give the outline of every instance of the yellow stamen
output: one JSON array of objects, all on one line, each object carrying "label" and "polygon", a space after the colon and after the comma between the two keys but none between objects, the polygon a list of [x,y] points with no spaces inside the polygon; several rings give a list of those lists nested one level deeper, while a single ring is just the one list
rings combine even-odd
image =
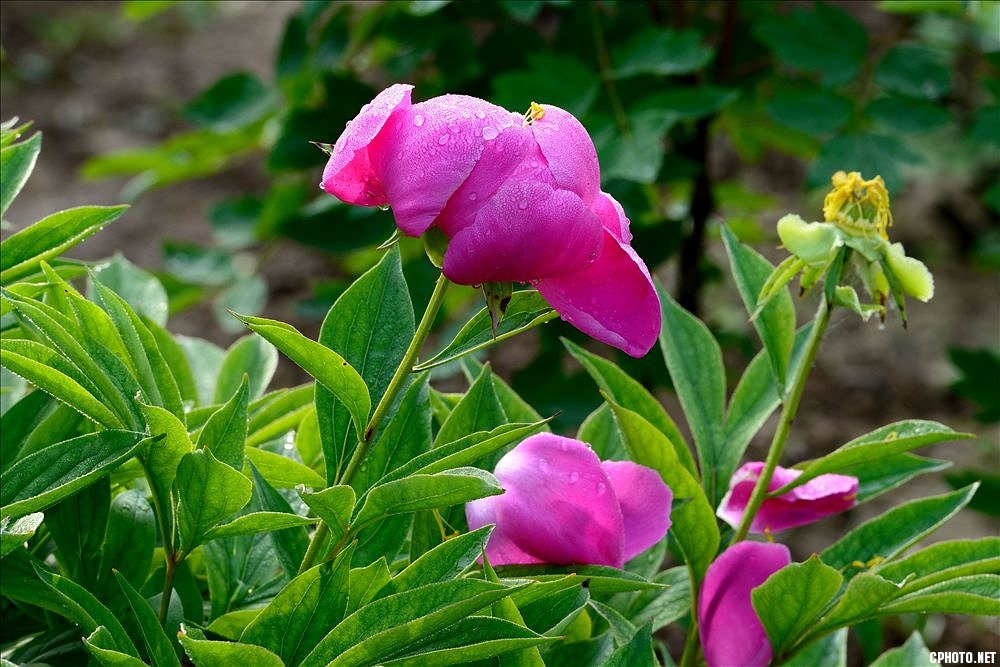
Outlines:
[{"label": "yellow stamen", "polygon": [[833,188],[825,197],[823,209],[825,220],[865,236],[873,230],[883,238],[887,239],[887,228],[892,225],[892,218],[889,195],[881,175],[865,181],[859,172],[846,173],[839,170],[832,178]]},{"label": "yellow stamen", "polygon": [[544,108],[536,102],[532,101],[527,112],[524,115],[523,125],[530,125],[534,122],[543,118],[545,114]]}]

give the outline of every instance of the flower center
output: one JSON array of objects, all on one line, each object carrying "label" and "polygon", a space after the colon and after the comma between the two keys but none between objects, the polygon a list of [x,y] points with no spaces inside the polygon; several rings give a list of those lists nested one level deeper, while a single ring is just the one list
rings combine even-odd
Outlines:
[{"label": "flower center", "polygon": [[522,125],[525,126],[533,124],[534,121],[541,120],[545,114],[545,109],[535,102],[532,101],[527,112],[525,113]]},{"label": "flower center", "polygon": [[855,235],[870,236],[873,231],[884,239],[888,238],[887,229],[892,223],[888,191],[881,176],[865,181],[859,172],[846,173],[840,170],[832,178],[834,188],[826,196],[823,207],[825,220],[835,224],[844,231]]}]

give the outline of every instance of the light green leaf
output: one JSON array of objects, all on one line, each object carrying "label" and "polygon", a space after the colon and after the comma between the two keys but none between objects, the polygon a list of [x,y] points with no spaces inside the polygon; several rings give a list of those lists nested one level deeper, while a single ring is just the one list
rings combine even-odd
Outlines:
[{"label": "light green leaf", "polygon": [[888,605],[879,610],[879,614],[927,613],[1000,616],[1000,575],[992,574],[978,574],[951,579],[926,587],[915,593],[898,598]]},{"label": "light green leaf", "polygon": [[40,262],[56,257],[118,218],[128,206],[103,207],[89,206],[69,209],[50,215],[4,240],[0,246],[0,283],[5,286],[18,279],[30,275],[39,269]]},{"label": "light green leaf", "polygon": [[455,623],[411,654],[379,663],[388,667],[442,667],[450,665],[468,665],[498,657],[504,667],[519,664],[506,661],[511,651],[518,651],[556,642],[558,638],[541,636],[519,624],[490,616],[470,616]]},{"label": "light green leaf", "polygon": [[330,529],[333,540],[339,540],[347,531],[351,524],[351,518],[356,500],[354,489],[344,484],[327,488],[315,493],[299,491],[301,498],[320,519],[325,522]]},{"label": "light green leaf", "polygon": [[[305,337],[290,325],[278,321],[255,317],[237,315],[249,328],[269,341],[291,360],[316,379],[318,383],[332,393],[348,410],[358,433],[363,433],[371,408],[371,399],[364,379],[352,366],[337,353],[321,344]],[[327,461],[328,473],[333,461],[328,451]]]},{"label": "light green leaf", "polygon": [[199,667],[231,667],[235,665],[243,665],[257,667],[286,667],[280,657],[265,648],[251,644],[196,639],[185,632],[182,625],[182,631],[177,635],[191,661]]},{"label": "light green leaf", "polygon": [[278,354],[274,346],[258,336],[249,335],[239,339],[229,347],[223,359],[216,385],[214,402],[221,403],[230,398],[242,384],[244,373],[249,377],[249,400],[255,400],[262,396],[277,367]]},{"label": "light green leaf", "polygon": [[839,572],[821,562],[814,554],[804,563],[793,563],[779,570],[769,577],[766,582],[751,592],[753,606],[764,625],[775,655],[779,655],[813,624],[837,593],[843,580]]},{"label": "light green leaf", "polygon": [[[290,389],[280,389],[270,393],[250,404],[247,443],[247,447],[255,447],[261,444],[280,437],[291,431],[302,428],[303,420],[311,415],[315,418],[314,394],[315,386],[313,382]],[[307,460],[305,454],[302,459]]]},{"label": "light green leaf", "polygon": [[648,390],[612,362],[585,350],[567,339],[563,339],[563,344],[571,354],[583,367],[602,391],[608,395],[612,401],[639,414],[669,439],[679,460],[692,475],[698,474],[687,442],[675,423],[657,399],[650,394]]},{"label": "light green leaf", "polygon": [[658,663],[653,651],[650,625],[648,624],[636,630],[628,642],[616,649],[609,660],[605,663],[606,667],[656,667]]},{"label": "light green leaf", "polygon": [[88,636],[83,638],[84,647],[97,663],[105,667],[145,667],[145,663],[137,657],[118,651],[112,634],[103,626],[99,626]]},{"label": "light green leaf", "polygon": [[917,476],[946,469],[952,464],[948,461],[941,461],[906,453],[889,456],[839,469],[838,473],[859,478],[859,485],[857,495],[858,503],[862,503],[897,487]]},{"label": "light green leaf", "polygon": [[784,395],[784,388],[795,338],[796,322],[794,305],[788,290],[783,290],[768,301],[766,305],[759,309],[758,297],[763,286],[774,270],[769,261],[749,247],[741,243],[727,226],[723,224],[722,233],[736,285],[747,311],[753,318],[753,324],[766,350],[780,395]]},{"label": "light green leaf", "polygon": [[404,478],[376,485],[367,494],[353,522],[354,530],[376,519],[393,515],[451,506],[488,496],[501,494],[502,490],[494,476],[477,468],[465,467],[429,474],[414,474]]},{"label": "light green leaf", "polygon": [[483,553],[493,527],[485,526],[476,530],[445,541],[426,552],[400,572],[379,592],[378,597],[382,597],[428,584],[455,579],[468,570]]},{"label": "light green leaf", "polygon": [[12,522],[9,516],[4,516],[0,521],[0,557],[5,556],[12,551],[20,547],[33,536],[45,517],[43,513],[37,512],[22,517]]},{"label": "light green leaf", "polygon": [[242,609],[237,611],[229,612],[218,617],[211,622],[205,629],[205,630],[229,640],[238,641],[240,636],[249,624],[261,613],[262,609]]},{"label": "light green leaf", "polygon": [[223,520],[228,518],[245,506],[252,496],[252,485],[249,479],[236,470],[216,459],[210,450],[201,449],[185,454],[178,465],[175,483],[178,544],[174,546],[186,553],[202,542],[205,534]]},{"label": "light green leaf", "polygon": [[673,525],[672,534],[698,582],[702,579],[709,564],[714,558],[718,549],[720,539],[714,512],[697,480],[678,462],[673,446],[667,438],[640,415],[615,404],[610,403],[631,460],[656,470],[673,492],[675,500],[688,499],[685,503],[673,509],[671,516]]},{"label": "light green leaf", "polygon": [[842,571],[848,579],[859,571],[858,564],[862,567],[874,558],[890,559],[935,530],[968,503],[979,486],[975,484],[950,493],[914,500],[899,505],[878,517],[860,525],[821,553],[822,560],[829,565]]},{"label": "light green leaf", "polygon": [[250,534],[276,531],[288,528],[313,524],[317,520],[293,514],[282,512],[258,511],[240,516],[230,522],[215,527],[207,531],[204,535],[204,541]]},{"label": "light green leaf", "polygon": [[[112,259],[95,265],[92,269],[92,279],[118,294],[136,313],[153,321],[162,326],[166,325],[168,313],[168,299],[166,291],[161,283],[155,276],[131,263],[117,252]],[[92,289],[88,296],[93,300],[95,296]]]},{"label": "light green leaf", "polygon": [[310,468],[289,457],[269,451],[252,448],[247,448],[245,452],[247,460],[255,466],[263,478],[276,488],[293,488],[301,484],[310,487],[319,489],[325,487],[325,479]]},{"label": "light green leaf", "polygon": [[869,667],[938,667],[938,663],[931,660],[930,653],[918,631],[914,631],[903,645],[897,648],[887,650],[871,663]]},{"label": "light green leaf", "polygon": [[605,402],[588,415],[581,424],[575,437],[579,440],[588,443],[601,460],[623,460],[627,458],[627,453],[614,419],[610,406]]},{"label": "light green leaf", "polygon": [[166,523],[164,534],[171,534],[173,527],[173,510],[171,502],[171,491],[181,459],[194,449],[184,424],[175,415],[160,407],[140,405],[148,430],[153,436],[163,436],[151,444],[142,457],[143,463],[158,511],[160,521]]},{"label": "light green leaf", "polygon": [[151,438],[137,432],[105,430],[56,443],[18,461],[0,476],[0,516],[16,518],[45,509],[95,482],[159,437]]},{"label": "light green leaf", "polygon": [[783,664],[787,667],[847,667],[847,629],[841,629],[822,638],[812,643]]},{"label": "light green leaf", "polygon": [[[456,440],[466,435],[477,431],[490,430],[508,422],[507,418],[492,383],[492,372],[489,366],[484,366],[466,393],[452,410],[435,437],[435,447],[448,442]],[[492,469],[492,465],[484,464],[487,468]]]},{"label": "light green leaf", "polygon": [[212,414],[201,431],[197,442],[198,447],[212,451],[216,459],[238,470],[242,470],[244,463],[244,450],[247,433],[247,418],[249,395],[248,377],[244,375],[235,392],[225,404]]},{"label": "light green leaf", "polygon": [[333,629],[301,663],[299,667],[319,667],[329,665],[340,667],[377,663],[409,646],[418,638],[424,637],[441,630],[519,589],[472,579],[460,579],[432,584],[376,600],[358,610]]},{"label": "light green leaf", "polygon": [[449,362],[471,353],[484,349],[558,317],[558,315],[536,290],[523,290],[512,293],[503,318],[497,328],[496,336],[493,335],[491,318],[487,308],[481,310],[468,321],[449,343],[431,358],[414,366],[414,371],[423,371]]},{"label": "light green leaf", "polygon": [[715,505],[728,485],[728,477],[723,478],[722,462],[725,456],[725,443],[721,438],[725,404],[725,379],[721,350],[714,337],[705,325],[675,302],[661,285],[656,285],[662,304],[663,325],[660,336],[660,344],[676,391],[693,434],[702,472],[704,486],[710,504]]},{"label": "light green leaf", "polygon": [[821,634],[837,628],[845,627],[872,617],[878,608],[891,598],[899,593],[900,589],[897,585],[876,574],[862,572],[850,580],[845,589],[832,609],[827,612],[816,630],[816,634]]},{"label": "light green leaf", "polygon": [[654,583],[668,586],[662,590],[646,591],[639,593],[629,608],[628,617],[632,619],[652,619],[652,628],[654,632],[680,619],[691,612],[691,584],[687,568],[683,566],[677,566],[658,573],[653,579]]},{"label": "light green leaf", "polygon": [[385,558],[381,557],[365,567],[352,569],[350,577],[350,591],[347,611],[348,615],[353,613],[371,601],[375,596],[389,581],[391,577]]},{"label": "light green leaf", "polygon": [[34,168],[37,157],[41,150],[42,134],[38,132],[28,139],[8,146],[4,146],[0,152],[0,218],[5,215],[10,205],[25,184]]},{"label": "light green leaf", "polygon": [[898,560],[882,564],[876,567],[875,572],[893,582],[904,584],[902,592],[906,594],[953,577],[977,574],[1000,574],[1000,537],[987,537],[974,540],[960,540],[937,543]]}]

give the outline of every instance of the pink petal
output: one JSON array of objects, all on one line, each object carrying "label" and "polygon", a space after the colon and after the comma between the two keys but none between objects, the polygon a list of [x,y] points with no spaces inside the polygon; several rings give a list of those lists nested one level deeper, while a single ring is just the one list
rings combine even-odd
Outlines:
[{"label": "pink petal", "polygon": [[559,187],[573,191],[589,206],[600,189],[600,177],[597,153],[589,134],[579,121],[570,113],[560,108],[549,105],[542,105],[545,112],[543,117],[535,121],[529,126],[548,164],[549,169]]},{"label": "pink petal", "polygon": [[658,542],[665,536],[671,524],[670,517],[672,493],[658,473],[650,468],[628,461],[606,461],[601,464],[609,478],[618,498],[623,517],[625,536],[624,559],[628,561]]},{"label": "pink petal", "polygon": [[470,530],[474,530],[488,524],[495,524],[485,550],[490,563],[495,566],[513,564],[539,564],[545,562],[519,549],[506,533],[501,523],[497,521],[496,512],[497,506],[503,502],[503,496],[491,496],[466,503],[465,509],[467,521]]},{"label": "pink petal", "polygon": [[376,141],[391,117],[402,112],[410,106],[412,84],[395,84],[385,89],[374,98],[370,104],[366,105],[338,138],[324,171],[321,185],[324,191],[335,196],[348,203],[367,206],[382,205],[388,201],[379,178],[379,172],[372,162],[377,162],[383,141]]},{"label": "pink petal", "polygon": [[[858,478],[834,474],[823,474],[779,497],[765,500],[751,524],[750,530],[757,533],[776,532],[790,528],[811,523],[830,515],[844,511],[855,505],[858,486]],[[739,525],[755,484],[765,464],[761,462],[749,462],[741,467],[732,478],[729,490],[720,504],[717,515],[735,528]],[[769,491],[775,491],[798,477],[801,471],[778,466],[769,486]]]},{"label": "pink petal", "polygon": [[452,196],[469,176],[485,151],[492,147],[492,141],[502,132],[524,132],[518,116],[478,98],[461,95],[443,95],[412,106],[403,114],[393,145],[387,147],[381,167],[381,179],[398,225],[407,234],[419,236],[433,224]]},{"label": "pink petal", "polygon": [[619,241],[624,244],[629,245],[633,239],[629,228],[630,222],[619,202],[606,193],[600,192],[592,205],[592,209],[602,221],[602,225]]},{"label": "pink petal", "polygon": [[443,271],[452,282],[472,285],[490,281],[529,281],[579,272],[588,266],[600,246],[602,233],[600,221],[573,192],[555,189],[542,182],[511,177],[479,211],[473,223],[452,237],[445,255]]},{"label": "pink petal", "polygon": [[552,564],[592,564],[623,567],[624,537],[623,518],[615,492],[595,453],[582,442],[550,434],[539,434],[527,438],[499,461],[494,473],[505,491],[495,506],[495,517],[503,532],[519,549],[533,557]]},{"label": "pink petal", "polygon": [[631,247],[621,242],[605,228],[603,245],[595,262],[583,271],[563,277],[540,280],[537,289],[560,315],[578,329],[596,339],[618,348],[635,357],[642,357],[652,348],[658,337],[661,323],[660,304],[647,268]]},{"label": "pink petal", "polygon": [[773,652],[765,630],[752,606],[751,591],[762,584],[774,573],[791,562],[789,550],[784,545],[771,543],[739,542],[722,553],[709,567],[706,573],[698,605],[699,632],[707,667],[766,667],[771,660]]}]

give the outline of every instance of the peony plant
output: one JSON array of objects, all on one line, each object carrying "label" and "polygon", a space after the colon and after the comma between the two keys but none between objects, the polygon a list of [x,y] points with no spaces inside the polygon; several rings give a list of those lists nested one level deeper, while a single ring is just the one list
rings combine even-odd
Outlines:
[{"label": "peony plant", "polygon": [[[860,524],[854,508],[941,465],[911,453],[922,446],[971,437],[930,420],[906,420],[880,427],[810,461],[784,460],[809,373],[835,312],[884,315],[907,295],[930,298],[931,274],[888,238],[889,196],[879,178],[835,174],[821,223],[784,216],[777,231],[791,257],[776,267],[720,226],[733,276],[762,348],[729,391],[720,347],[708,327],[669,296],[632,248],[627,214],[602,188],[597,156],[587,130],[565,110],[533,102],[524,117],[470,96],[446,95],[413,104],[411,86],[396,83],[367,104],[333,144],[321,187],[350,204],[389,207],[402,235],[422,237],[429,258],[441,271],[420,318],[416,318],[398,243],[385,245],[377,262],[337,298],[315,341],[285,322],[233,313],[252,332],[225,349],[168,331],[166,292],[155,276],[119,258],[92,264],[62,261],[59,254],[122,215],[124,207],[84,207],[58,212],[5,238],[0,246],[4,378],[0,478],[0,590],[3,601],[4,664],[36,664],[47,657],[105,665],[446,665],[450,664],[747,666],[844,664],[847,628],[886,616],[935,613],[998,615],[998,539],[990,535],[909,550],[970,502],[978,485],[904,502]],[[475,354],[555,318],[554,312],[599,342],[641,357],[658,344],[682,410],[674,412],[618,365],[591,349],[566,341],[566,351],[593,380],[604,401],[572,434],[560,434]],[[0,127],[0,216],[28,178],[42,141],[10,122]],[[487,306],[426,349],[450,283],[483,285]],[[798,554],[793,529],[843,512],[851,527],[814,555]],[[818,303],[815,316],[800,328],[788,284],[797,274]],[[267,389],[281,353],[312,378],[298,387]],[[432,381],[431,370],[448,363],[469,379],[464,392],[443,391]],[[742,462],[750,440],[771,435],[765,461]],[[930,653],[916,634],[899,651],[926,664]],[[873,303],[862,305],[853,281],[866,285]]]}]

